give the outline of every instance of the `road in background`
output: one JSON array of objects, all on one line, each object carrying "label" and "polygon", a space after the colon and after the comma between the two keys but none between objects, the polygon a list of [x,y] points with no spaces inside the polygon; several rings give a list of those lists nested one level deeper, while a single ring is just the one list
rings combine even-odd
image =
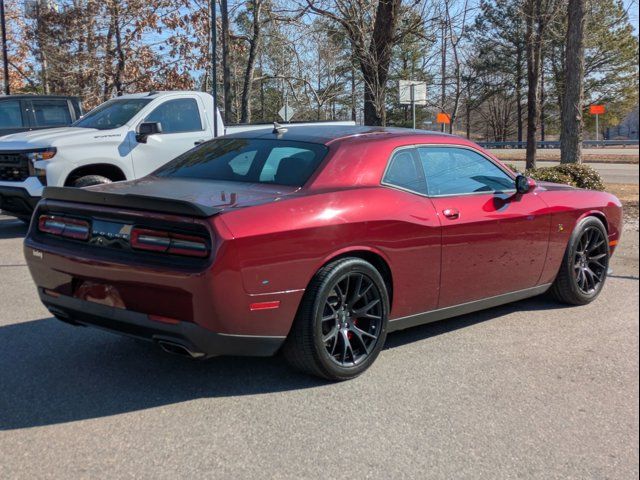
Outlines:
[{"label": "road in background", "polygon": [[[638,146],[632,146],[625,148],[583,148],[582,152],[584,160],[596,160],[600,157],[610,158],[614,156],[627,157],[631,158],[636,157],[636,162],[639,155]],[[488,150],[497,156],[506,155],[513,158],[520,158],[524,159],[526,156],[526,149],[503,149],[490,149]],[[537,149],[537,155],[539,159],[554,158],[560,159],[561,149]]]},{"label": "road in background", "polygon": [[[592,167],[599,172],[602,178],[605,183],[632,184],[638,185],[639,181],[639,164],[601,163],[589,163],[588,165]],[[549,167],[558,165],[558,162],[537,161],[537,167]],[[525,170],[525,161],[515,161],[509,162],[521,171]]]},{"label": "road in background", "polygon": [[180,476],[215,478],[489,478],[638,478],[638,249],[625,239],[638,233],[625,234],[621,248],[630,255],[614,261],[614,273],[599,300],[589,306],[568,308],[542,297],[389,335],[387,346],[369,372],[354,381],[332,384],[292,372],[281,359],[216,358],[202,363],[164,354],[154,346],[91,329],[68,326],[53,319],[40,303],[21,254],[23,226],[5,216],[0,221],[0,478],[173,478]]}]

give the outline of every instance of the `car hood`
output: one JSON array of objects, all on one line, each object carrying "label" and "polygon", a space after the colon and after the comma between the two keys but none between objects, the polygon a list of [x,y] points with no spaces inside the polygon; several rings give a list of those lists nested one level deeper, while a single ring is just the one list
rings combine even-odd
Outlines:
[{"label": "car hood", "polygon": [[82,143],[94,143],[96,139],[111,136],[119,136],[123,134],[119,129],[100,131],[102,130],[74,127],[63,127],[17,133],[1,137],[0,140],[0,150],[26,150],[36,148],[57,147],[67,145],[72,145]]},{"label": "car hood", "polygon": [[296,192],[299,188],[277,185],[192,179],[164,178],[149,176],[137,180],[99,185],[85,188],[89,191],[114,194],[141,196],[184,201],[215,209],[220,211],[257,205],[281,200],[284,197]]}]

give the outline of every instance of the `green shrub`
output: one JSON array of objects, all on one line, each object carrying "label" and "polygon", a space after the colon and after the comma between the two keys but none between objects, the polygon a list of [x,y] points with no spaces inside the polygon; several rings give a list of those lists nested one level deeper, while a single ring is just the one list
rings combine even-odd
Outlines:
[{"label": "green shrub", "polygon": [[559,172],[568,176],[572,179],[572,184],[580,188],[603,191],[605,186],[600,175],[596,170],[589,166],[584,164],[561,164],[561,165],[554,167]]},{"label": "green shrub", "polygon": [[526,172],[527,176],[539,181],[545,181],[554,183],[565,184],[575,186],[573,180],[570,176],[560,172],[555,169],[558,167],[544,167],[536,169],[528,170]]},{"label": "green shrub", "polygon": [[536,180],[557,183],[567,184],[575,187],[592,190],[597,190],[601,191],[606,188],[598,172],[590,166],[582,164],[562,164],[554,167],[544,167],[531,170],[527,170],[526,175]]}]

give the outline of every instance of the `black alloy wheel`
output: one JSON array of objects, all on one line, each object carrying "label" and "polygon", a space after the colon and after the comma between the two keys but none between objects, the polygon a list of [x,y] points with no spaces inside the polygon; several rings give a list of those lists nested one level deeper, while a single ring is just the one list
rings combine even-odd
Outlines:
[{"label": "black alloy wheel", "polygon": [[579,238],[574,256],[574,269],[576,282],[580,291],[586,295],[590,295],[598,290],[605,277],[608,267],[608,250],[607,239],[599,228],[592,226],[585,229]]},{"label": "black alloy wheel", "polygon": [[322,319],[322,339],[329,357],[342,367],[358,365],[370,354],[378,340],[381,330],[383,310],[382,295],[370,278],[361,273],[356,272],[346,274],[335,283],[325,301]]},{"label": "black alloy wheel", "polygon": [[307,287],[290,332],[282,349],[284,356],[291,365],[299,370],[330,380],[346,380],[358,376],[371,366],[384,346],[386,338],[388,317],[390,309],[389,292],[390,285],[386,283],[379,270],[370,263],[361,258],[349,257],[336,260],[322,267],[315,275]]},{"label": "black alloy wheel", "polygon": [[578,223],[571,235],[557,276],[550,290],[551,294],[561,302],[573,305],[584,305],[596,299],[604,286],[608,274],[610,253],[609,246],[609,240],[606,228],[600,219],[591,216],[585,218]]}]

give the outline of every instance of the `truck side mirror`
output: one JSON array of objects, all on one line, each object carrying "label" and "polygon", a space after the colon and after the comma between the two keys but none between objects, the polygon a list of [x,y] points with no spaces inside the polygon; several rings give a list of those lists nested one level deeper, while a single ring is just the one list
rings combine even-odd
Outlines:
[{"label": "truck side mirror", "polygon": [[146,143],[148,136],[156,134],[162,133],[162,126],[160,122],[146,122],[140,124],[137,129],[136,134],[136,141],[140,143]]}]

